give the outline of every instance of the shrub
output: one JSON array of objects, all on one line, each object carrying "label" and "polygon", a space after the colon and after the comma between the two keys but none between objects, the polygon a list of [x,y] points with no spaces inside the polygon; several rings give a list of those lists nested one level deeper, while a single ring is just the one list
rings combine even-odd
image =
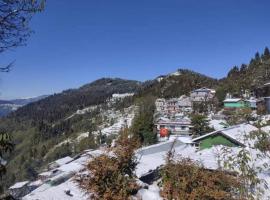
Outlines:
[{"label": "shrub", "polygon": [[87,169],[89,172],[90,176],[85,176],[81,175],[79,178],[79,183],[82,189],[83,189],[89,194],[91,194],[91,199],[121,200],[126,199],[131,199],[130,196],[136,193],[138,189],[138,185],[136,183],[135,176],[133,172],[135,168],[137,163],[134,157],[134,151],[138,146],[138,142],[132,137],[127,136],[129,135],[125,135],[120,137],[116,143],[116,147],[114,147],[111,151],[113,155],[104,154],[100,156],[95,158],[87,164]]},{"label": "shrub", "polygon": [[161,194],[165,199],[172,200],[181,200],[185,199],[194,200],[230,200],[239,199],[234,196],[237,194],[240,183],[240,181],[235,177],[222,171],[213,171],[205,169],[199,164],[189,159],[182,158],[175,160],[169,160],[162,170],[162,188]]}]

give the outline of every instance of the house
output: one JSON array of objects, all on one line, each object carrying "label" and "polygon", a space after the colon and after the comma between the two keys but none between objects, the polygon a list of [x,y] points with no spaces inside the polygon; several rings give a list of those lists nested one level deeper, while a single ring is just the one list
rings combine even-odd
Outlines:
[{"label": "house", "polygon": [[179,135],[181,136],[190,135],[191,129],[192,128],[191,124],[191,120],[187,118],[167,119],[169,118],[160,118],[155,124],[156,129],[159,136],[163,137],[163,132],[167,137],[170,133],[170,135]]},{"label": "house", "polygon": [[168,114],[172,115],[177,113],[186,112],[191,112],[192,110],[192,103],[190,98],[184,95],[178,98],[165,99],[163,98],[158,98],[155,103],[156,107],[156,111],[164,114]]},{"label": "house", "polygon": [[203,88],[197,89],[192,91],[190,95],[192,103],[193,102],[201,102],[208,101],[214,98],[216,92],[215,91],[215,90],[204,87]]},{"label": "house", "polygon": [[54,169],[49,171],[48,171],[40,173],[39,175],[38,173],[38,178],[43,181],[45,181],[52,177],[53,177],[61,173],[63,173],[58,169]]},{"label": "house", "polygon": [[164,112],[166,107],[166,100],[163,98],[158,98],[159,99],[156,99],[155,103],[157,113],[158,112]]},{"label": "house", "polygon": [[191,98],[184,95],[180,97],[178,101],[178,106],[180,110],[180,111],[185,112],[191,112],[192,110],[192,103]]},{"label": "house", "polygon": [[253,109],[253,110],[257,109],[259,105],[262,105],[263,107],[264,103],[263,99],[258,99],[254,97],[252,97],[248,99],[247,98],[246,102],[249,108]]},{"label": "house", "polygon": [[178,105],[178,100],[180,99],[176,98],[172,98],[166,101],[166,112],[170,114],[176,113],[180,112],[180,109]]},{"label": "house", "polygon": [[241,108],[248,107],[248,104],[243,99],[239,98],[227,98],[229,99],[225,99],[223,102],[224,104],[224,108],[226,109],[230,109]]},{"label": "house", "polygon": [[249,140],[245,137],[252,132],[257,130],[259,129],[249,124],[241,124],[239,125],[238,125],[227,128],[220,130],[215,131],[204,135],[193,139],[192,142],[198,145],[200,149],[205,149],[210,148],[217,145],[222,145],[231,147],[244,146],[249,145],[253,145],[254,141]]},{"label": "house", "polygon": [[269,82],[257,88],[255,88],[253,92],[257,98],[261,98],[264,99],[264,102],[262,102],[266,108],[267,112],[270,113],[270,82]]}]

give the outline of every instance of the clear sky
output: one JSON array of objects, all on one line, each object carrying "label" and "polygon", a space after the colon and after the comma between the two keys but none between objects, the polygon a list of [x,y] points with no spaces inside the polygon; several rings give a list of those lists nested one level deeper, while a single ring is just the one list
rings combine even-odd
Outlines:
[{"label": "clear sky", "polygon": [[129,79],[143,80],[152,79],[159,75],[172,72],[179,68],[187,68],[218,78],[224,77],[232,66],[248,62],[257,50],[262,52],[265,46],[270,46],[270,0],[264,0],[181,0],[67,0],[47,0],[47,6],[44,12],[35,16],[32,21],[31,26],[35,32],[31,37],[26,47],[21,47],[13,51],[0,55],[0,65],[16,60],[13,70],[7,74],[0,74],[0,98],[28,97],[57,92],[70,88],[75,88],[102,77],[117,77]]}]

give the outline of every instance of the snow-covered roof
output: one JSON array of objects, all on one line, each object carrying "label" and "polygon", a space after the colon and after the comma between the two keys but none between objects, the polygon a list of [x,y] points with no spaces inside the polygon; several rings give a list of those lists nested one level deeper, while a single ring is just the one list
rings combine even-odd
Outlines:
[{"label": "snow-covered roof", "polygon": [[59,159],[51,163],[52,165],[52,163],[56,163],[60,166],[72,161],[74,159],[69,156],[66,156],[66,157]]},{"label": "snow-covered roof", "polygon": [[226,99],[222,102],[227,103],[231,103],[238,102],[242,100],[241,98],[230,98]]},{"label": "snow-covered roof", "polygon": [[31,182],[30,181],[29,186],[39,186],[43,184],[44,183],[40,180],[36,180],[36,181]]},{"label": "snow-covered roof", "polygon": [[158,120],[156,124],[164,124],[179,125],[189,125],[191,124],[191,120],[187,118],[182,118],[180,119],[178,118],[174,120],[161,120],[163,119]]},{"label": "snow-covered roof", "polygon": [[202,139],[212,135],[218,134],[222,134],[230,138],[235,141],[240,143],[244,145],[247,141],[246,136],[247,135],[252,132],[257,130],[259,129],[254,126],[249,124],[242,124],[238,125],[223,129],[212,132],[199,137],[193,139],[193,142],[195,142]]},{"label": "snow-covered roof", "polygon": [[[50,182],[57,181],[57,179],[62,179],[60,178],[65,177],[69,178],[69,179],[58,185],[51,186],[49,183],[45,183],[40,186],[29,194],[24,197],[23,198],[23,199],[32,200],[43,199],[41,200],[61,199],[70,200],[68,199],[79,200],[89,199],[79,187],[72,177],[71,179],[70,177],[72,176],[76,173],[77,173],[82,169],[84,168],[85,164],[94,157],[98,156],[103,153],[104,153],[104,151],[98,150],[91,150],[87,151],[77,159],[74,160],[57,168],[61,173],[55,174],[57,175],[51,178],[50,177]],[[66,194],[67,189],[68,191],[69,189],[71,196]]]},{"label": "snow-covered roof", "polygon": [[[51,199],[60,200],[85,200],[90,199],[85,194],[78,186],[76,182],[75,182],[72,177],[71,179],[58,185],[53,187],[48,184],[44,184],[33,191],[29,194],[22,198],[24,200],[53,200]],[[70,190],[70,195],[66,194],[66,191]]]},{"label": "snow-covered roof", "polygon": [[204,87],[202,88],[196,89],[192,92],[209,92],[214,91],[214,90]]},{"label": "snow-covered roof", "polygon": [[16,189],[21,188],[28,184],[30,182],[28,181],[24,181],[22,182],[18,182],[14,184],[14,185],[9,188],[10,189]]}]

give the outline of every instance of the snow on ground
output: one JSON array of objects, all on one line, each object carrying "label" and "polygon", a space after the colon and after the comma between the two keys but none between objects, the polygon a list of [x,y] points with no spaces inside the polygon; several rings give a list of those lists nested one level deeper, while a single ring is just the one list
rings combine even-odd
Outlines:
[{"label": "snow on ground", "polygon": [[28,181],[22,181],[24,182],[19,182],[10,187],[9,189],[13,189],[20,188],[28,184],[30,182]]},{"label": "snow on ground", "polygon": [[[62,200],[66,199],[81,200],[87,199],[87,196],[85,196],[83,191],[79,188],[77,184],[74,180],[74,175],[84,169],[85,164],[94,157],[98,156],[104,152],[100,150],[96,150],[94,151],[87,151],[78,158],[68,164],[64,164],[57,168],[56,169],[60,171],[57,175],[44,181],[42,185],[23,198],[25,200]],[[60,181],[62,179],[63,181],[59,183],[61,184],[57,184],[56,181]],[[66,176],[68,179],[65,181]]]},{"label": "snow on ground", "polygon": [[[221,146],[216,146],[209,149],[205,149],[200,151],[195,147],[191,145],[182,143],[181,141],[172,142],[172,141],[165,142],[139,149],[136,153],[138,160],[138,164],[135,172],[138,178],[139,177],[143,176],[165,164],[165,161],[167,153],[171,148],[173,143],[175,155],[179,155],[186,158],[190,158],[201,163],[205,168],[212,169],[218,169],[218,157],[221,151]],[[42,185],[23,198],[25,200],[49,200],[53,199],[57,200],[64,199],[75,199],[73,200],[87,199],[83,191],[82,192],[70,176],[66,176],[72,174],[72,176],[82,170],[84,166],[90,159],[103,153],[103,150],[87,151],[77,159],[67,164],[65,164],[57,168],[63,173],[57,174],[56,177],[51,178]],[[148,189],[144,188],[140,189],[137,195],[139,197],[143,200],[160,200],[162,199],[159,194],[160,189],[155,181]],[[261,161],[254,158],[258,152],[253,149],[248,149],[252,155],[252,161],[251,165],[255,165],[257,167],[262,167],[261,173],[260,171],[258,175],[270,183],[269,169],[263,167],[263,163],[270,163],[270,159],[261,160]],[[65,176],[69,177],[67,180],[57,185],[51,184],[55,179],[58,179]],[[232,151],[232,155],[236,154],[241,148],[230,148]],[[265,197],[261,199],[267,199],[266,195]]]},{"label": "snow on ground", "polygon": [[65,119],[67,120],[75,116],[76,115],[82,115],[93,111],[99,107],[96,105],[94,106],[86,107],[86,108],[79,110],[78,110],[74,113]]},{"label": "snow on ground", "polygon": [[260,124],[263,125],[267,125],[270,120],[270,114],[266,115],[264,115],[260,117]]},{"label": "snow on ground", "polygon": [[140,198],[138,199],[145,200],[160,200],[164,199],[160,196],[160,189],[156,182],[155,182],[151,185],[149,185],[148,189],[141,189],[139,190],[137,196]]},{"label": "snow on ground", "polygon": [[217,120],[213,119],[215,120],[210,120],[209,122],[209,126],[214,129],[217,130],[223,129],[227,127],[228,127],[228,125],[226,121],[224,120]]},{"label": "snow on ground", "polygon": [[[138,160],[138,164],[135,170],[135,174],[139,178],[159,168],[165,164],[168,151],[173,147],[175,155],[194,160],[200,162],[205,168],[212,169],[218,169],[219,158],[222,151],[222,146],[216,146],[208,149],[200,150],[191,144],[189,138],[173,137],[168,140],[168,141],[141,148],[136,151],[136,156]],[[89,150],[80,155],[67,164],[64,164],[56,168],[60,172],[55,174],[44,181],[42,185],[23,198],[25,200],[29,200],[74,199],[74,200],[87,199],[83,192],[79,188],[73,180],[74,175],[84,169],[86,163],[93,157],[95,157],[105,152],[102,150],[97,150],[93,151]],[[259,152],[251,148],[246,149],[251,152],[251,160],[250,165],[261,168],[261,171],[258,171],[260,177],[266,179],[270,184],[270,174],[267,166],[264,166],[264,163],[270,163],[270,159],[257,159],[256,156]],[[140,189],[137,196],[143,200],[158,200],[162,199],[159,194],[160,189],[155,182],[147,189],[145,188]],[[250,125],[238,126],[233,128],[225,129],[226,134],[234,136],[240,130],[249,131],[255,129],[257,129]],[[231,155],[235,155],[239,152],[240,148],[235,147],[230,149],[231,151]],[[268,199],[265,195],[262,199]]]},{"label": "snow on ground", "polygon": [[261,130],[267,133],[270,133],[270,125],[262,127],[261,126]]}]

